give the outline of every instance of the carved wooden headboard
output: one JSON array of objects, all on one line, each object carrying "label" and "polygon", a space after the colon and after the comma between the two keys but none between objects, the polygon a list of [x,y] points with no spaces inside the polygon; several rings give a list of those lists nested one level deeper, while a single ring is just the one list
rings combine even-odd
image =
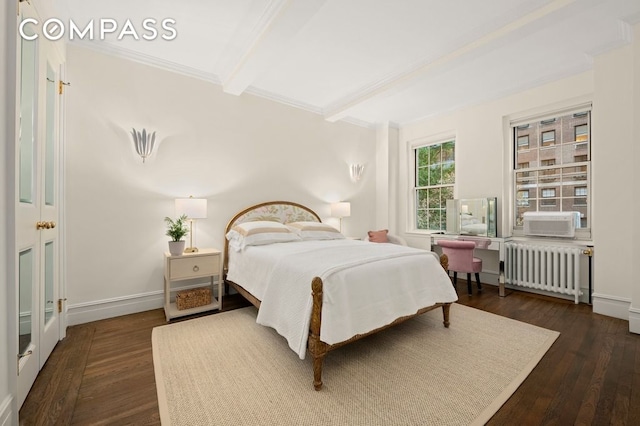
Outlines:
[{"label": "carved wooden headboard", "polygon": [[[265,220],[276,221],[282,223],[287,223],[299,221],[314,221],[321,222],[320,218],[314,211],[307,207],[297,203],[285,201],[272,201],[262,203],[246,208],[235,215],[228,223],[225,229],[224,236],[228,233],[231,228],[237,224],[252,221]],[[225,237],[224,248],[223,270],[225,277],[227,272],[228,262],[228,241]]]}]

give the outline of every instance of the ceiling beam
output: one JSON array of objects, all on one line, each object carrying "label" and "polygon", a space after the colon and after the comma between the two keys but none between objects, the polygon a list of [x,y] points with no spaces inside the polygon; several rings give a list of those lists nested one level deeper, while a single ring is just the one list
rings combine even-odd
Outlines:
[{"label": "ceiling beam", "polygon": [[274,0],[269,6],[255,27],[250,30],[251,34],[244,34],[246,30],[241,30],[234,38],[237,43],[241,38],[248,41],[241,53],[236,55],[235,60],[225,68],[230,70],[221,78],[224,92],[239,95],[245,91],[259,75],[265,72],[285,55],[296,35],[313,18],[326,2],[328,0]]},{"label": "ceiling beam", "polygon": [[466,56],[475,54],[477,51],[488,48],[491,44],[499,41],[513,34],[527,26],[539,21],[562,10],[575,3],[576,0],[554,0],[539,8],[506,25],[436,59],[407,69],[369,85],[358,92],[337,101],[325,109],[324,114],[326,120],[332,122],[340,120],[349,115],[350,110],[377,97],[403,89],[413,81],[427,74],[446,67]]}]

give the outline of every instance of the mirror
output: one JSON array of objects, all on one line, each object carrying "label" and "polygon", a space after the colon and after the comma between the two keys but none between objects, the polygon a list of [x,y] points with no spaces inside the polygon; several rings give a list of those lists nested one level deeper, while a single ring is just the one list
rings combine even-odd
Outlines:
[{"label": "mirror", "polygon": [[35,150],[35,126],[36,82],[36,42],[22,39],[21,44],[21,78],[20,99],[19,134],[20,153],[19,158],[19,193],[20,201],[26,203],[33,203],[34,197]]},{"label": "mirror", "polygon": [[54,298],[54,269],[55,255],[53,242],[46,242],[44,249],[44,281],[45,293],[44,316],[44,322],[46,326],[50,321],[54,316],[55,312],[54,311],[55,307]]},{"label": "mirror", "polygon": [[451,234],[492,237],[497,237],[497,197],[488,197],[490,198],[466,199],[459,199],[447,200],[446,206],[447,218],[447,233]]},{"label": "mirror", "polygon": [[31,345],[32,333],[32,303],[33,299],[32,290],[34,282],[34,266],[33,253],[32,248],[19,253],[19,333],[19,354],[25,354]]}]

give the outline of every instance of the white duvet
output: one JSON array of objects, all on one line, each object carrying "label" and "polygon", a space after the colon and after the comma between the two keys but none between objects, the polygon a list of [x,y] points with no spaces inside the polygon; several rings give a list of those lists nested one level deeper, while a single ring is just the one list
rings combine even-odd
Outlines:
[{"label": "white duvet", "polygon": [[458,298],[448,276],[439,264],[438,257],[432,252],[399,245],[373,243],[343,239],[337,240],[292,242],[246,247],[242,252],[230,252],[228,279],[243,287],[262,301],[257,318],[258,323],[273,328],[288,341],[289,346],[303,359],[305,357],[312,304],[311,281],[316,275],[323,280],[323,296],[321,340],[329,344],[339,343],[355,336],[389,324],[399,317],[416,313],[419,309],[438,303],[454,302]]}]

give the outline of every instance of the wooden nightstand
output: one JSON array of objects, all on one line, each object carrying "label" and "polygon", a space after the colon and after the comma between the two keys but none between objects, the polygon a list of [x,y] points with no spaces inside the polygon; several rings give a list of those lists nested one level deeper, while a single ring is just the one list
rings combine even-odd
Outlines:
[{"label": "wooden nightstand", "polygon": [[[164,308],[167,321],[174,318],[222,308],[222,270],[221,251],[214,249],[201,249],[197,252],[193,253],[185,253],[181,255],[174,256],[167,252],[164,255],[165,260],[164,269],[164,291],[165,301]],[[172,288],[172,283],[189,279],[206,278],[210,278],[210,284],[212,296],[212,303],[188,309],[178,310],[176,304],[172,299],[172,293],[185,288]],[[217,297],[214,291],[214,276],[218,276]]]}]

